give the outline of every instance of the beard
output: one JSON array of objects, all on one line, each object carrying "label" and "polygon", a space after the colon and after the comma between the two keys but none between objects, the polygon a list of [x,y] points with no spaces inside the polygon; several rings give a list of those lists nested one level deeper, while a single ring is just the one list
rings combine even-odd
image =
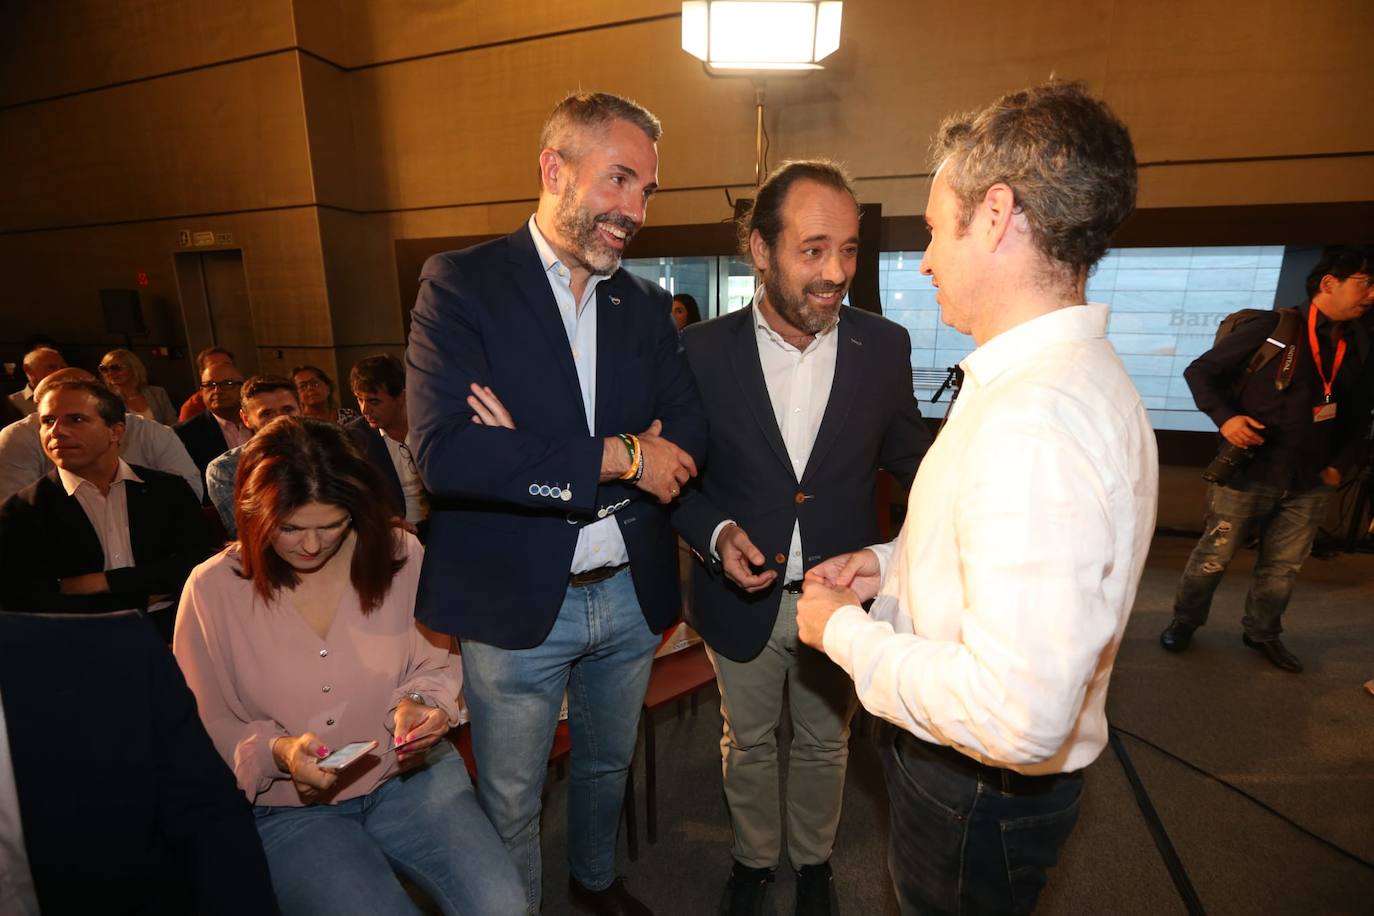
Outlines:
[{"label": "beard", "polygon": [[[800,331],[814,335],[826,330],[835,323],[847,284],[834,284],[827,281],[818,280],[804,286],[795,286],[781,269],[776,258],[770,253],[768,270],[763,279],[763,285],[769,302],[784,320]],[[840,296],[833,308],[810,303],[806,298],[808,294],[819,295],[828,295],[838,291]]]},{"label": "beard", "polygon": [[625,244],[629,243],[637,228],[633,221],[621,214],[605,213],[593,216],[582,204],[582,195],[575,193],[575,183],[567,192],[560,196],[554,212],[554,226],[569,248],[571,256],[596,275],[612,275],[621,265],[621,252],[610,246],[601,235],[598,226],[603,224],[615,227],[626,233]]}]

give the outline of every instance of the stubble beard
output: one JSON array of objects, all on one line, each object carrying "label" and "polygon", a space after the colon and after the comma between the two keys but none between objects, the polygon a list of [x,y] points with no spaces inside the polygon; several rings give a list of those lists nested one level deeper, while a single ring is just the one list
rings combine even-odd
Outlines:
[{"label": "stubble beard", "polygon": [[[794,327],[808,334],[816,335],[830,328],[836,321],[846,285],[837,285],[822,281],[816,281],[801,288],[797,296],[791,295],[784,286],[784,278],[776,259],[770,255],[769,268],[763,279],[764,288],[769,302],[782,318]],[[842,294],[833,311],[807,304],[807,293],[825,295],[838,290]]]},{"label": "stubble beard", "polygon": [[578,266],[583,267],[598,275],[611,275],[619,268],[622,254],[608,246],[601,237],[597,226],[601,223],[612,225],[627,233],[626,245],[633,236],[637,227],[627,217],[608,212],[593,217],[583,205],[581,195],[575,192],[575,187],[570,187],[568,191],[560,196],[554,212],[554,227],[569,246],[571,256],[579,262]]}]

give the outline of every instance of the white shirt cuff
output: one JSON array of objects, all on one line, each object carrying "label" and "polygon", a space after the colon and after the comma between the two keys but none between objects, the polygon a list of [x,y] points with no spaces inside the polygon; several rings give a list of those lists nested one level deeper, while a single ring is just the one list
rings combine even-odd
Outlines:
[{"label": "white shirt cuff", "polygon": [[853,661],[850,655],[850,650],[854,643],[854,637],[858,629],[876,624],[860,606],[846,605],[836,610],[829,620],[822,634],[822,645],[826,655],[853,678]]},{"label": "white shirt cuff", "polygon": [[734,520],[730,519],[726,519],[718,524],[714,529],[709,540],[709,549],[712,558],[718,561],[720,560],[717,548],[718,538],[725,527],[732,524],[736,524]]},{"label": "white shirt cuff", "polygon": [[885,580],[890,560],[895,550],[896,544],[896,539],[882,544],[872,545],[867,548],[874,553],[877,558],[880,569],[879,574],[880,580]]}]

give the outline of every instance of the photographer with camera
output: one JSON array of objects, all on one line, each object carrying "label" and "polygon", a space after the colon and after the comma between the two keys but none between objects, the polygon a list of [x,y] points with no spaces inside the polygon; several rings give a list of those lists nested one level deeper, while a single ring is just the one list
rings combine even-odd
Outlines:
[{"label": "photographer with camera", "polygon": [[[1374,304],[1371,251],[1340,246],[1327,250],[1306,280],[1309,303],[1297,309],[1296,333],[1286,334],[1281,310],[1237,324],[1183,372],[1198,407],[1217,424],[1223,441],[1221,452],[1203,476],[1210,481],[1203,535],[1189,557],[1176,594],[1173,620],[1160,636],[1161,646],[1174,653],[1187,649],[1195,630],[1206,622],[1213,594],[1238,548],[1258,536],[1258,555],[1243,618],[1243,642],[1283,671],[1300,672],[1303,664],[1280,642],[1281,622],[1298,572],[1309,553],[1333,492],[1356,468],[1363,431],[1370,418],[1369,333],[1359,320]],[[1264,347],[1281,348],[1258,369],[1254,368]]]}]

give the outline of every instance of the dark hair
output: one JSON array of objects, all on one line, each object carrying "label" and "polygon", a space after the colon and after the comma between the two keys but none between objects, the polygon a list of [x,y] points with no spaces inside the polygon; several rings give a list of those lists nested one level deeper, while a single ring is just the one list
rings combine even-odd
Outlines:
[{"label": "dark hair", "polygon": [[673,301],[682,302],[687,314],[687,320],[685,326],[689,326],[702,320],[698,304],[693,296],[687,293],[678,293],[673,296]]},{"label": "dark hair", "polygon": [[328,391],[329,398],[332,399],[335,392],[335,385],[333,380],[323,369],[311,364],[305,364],[294,367],[289,373],[292,380],[298,373],[305,372],[309,372],[315,375],[326,387]]},{"label": "dark hair", "polygon": [[539,141],[541,150],[551,148],[559,151],[565,159],[574,162],[581,158],[583,150],[575,135],[587,130],[602,130],[615,120],[623,120],[639,128],[650,140],[657,142],[663,133],[661,123],[650,111],[630,100],[610,93],[598,92],[579,92],[568,95],[555,106],[542,128]]},{"label": "dark hair", "polygon": [[84,392],[95,398],[97,403],[96,410],[98,416],[109,426],[126,423],[126,412],[125,405],[119,396],[99,382],[82,378],[66,378],[44,385],[40,400],[53,392],[61,390],[74,390]]},{"label": "dark hair", "polygon": [[741,216],[738,227],[741,254],[749,259],[751,253],[749,243],[752,233],[757,230],[770,251],[774,249],[783,228],[782,208],[793,185],[800,181],[811,181],[848,194],[859,208],[857,196],[849,175],[839,163],[824,159],[785,161],[774,170],[757,190],[753,204],[745,215]]},{"label": "dark hair", "polygon": [[1052,263],[1068,269],[1077,278],[1104,256],[1114,232],[1134,209],[1137,189],[1137,165],[1129,131],[1103,102],[1091,96],[1082,82],[1051,82],[1004,96],[982,111],[948,118],[940,128],[933,149],[934,159],[960,203],[959,232],[966,231],[976,209],[991,186],[1003,182],[1014,191],[1016,205],[1026,218],[1037,250]]},{"label": "dark hair", "polygon": [[252,581],[259,596],[270,601],[282,587],[296,587],[300,575],[278,555],[272,543],[286,517],[308,503],[320,502],[348,510],[357,539],[351,563],[350,578],[365,613],[374,609],[383,601],[405,560],[397,555],[395,523],[381,495],[385,485],[379,473],[359,452],[346,432],[332,423],[299,416],[281,416],[266,424],[243,448],[235,482],[235,518],[239,535],[241,576]]},{"label": "dark hair", "polygon": [[393,397],[399,396],[405,389],[405,368],[398,358],[388,354],[379,354],[362,359],[350,370],[350,386],[352,390],[373,393],[383,389]]},{"label": "dark hair", "polygon": [[1327,275],[1334,276],[1337,280],[1344,281],[1354,274],[1361,273],[1370,273],[1371,264],[1374,263],[1374,249],[1351,246],[1332,246],[1325,249],[1320,259],[1306,278],[1306,289],[1309,299],[1315,297],[1320,287],[1321,280]]},{"label": "dark hair", "polygon": [[247,400],[272,391],[288,391],[299,400],[298,391],[294,382],[281,376],[265,375],[255,375],[246,380],[241,388],[241,400]]},{"label": "dark hair", "polygon": [[227,356],[231,363],[236,362],[235,355],[227,349],[217,346],[212,346],[199,351],[196,356],[195,361],[198,373],[204,373],[206,360],[211,356],[217,354],[221,354]]}]

